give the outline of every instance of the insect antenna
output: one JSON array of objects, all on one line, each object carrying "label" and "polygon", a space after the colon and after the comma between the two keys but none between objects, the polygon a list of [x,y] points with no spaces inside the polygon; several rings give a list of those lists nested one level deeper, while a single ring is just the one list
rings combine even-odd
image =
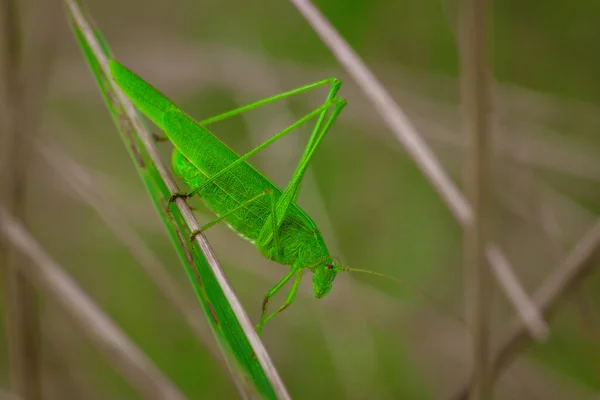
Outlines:
[{"label": "insect antenna", "polygon": [[400,279],[390,275],[379,272],[369,270],[347,267],[341,267],[341,271],[355,272],[368,274],[378,276],[387,279],[391,280],[400,285],[408,288],[428,297],[427,293],[421,289],[410,284]]},{"label": "insect antenna", "polygon": [[356,272],[368,274],[378,276],[383,278],[388,279],[400,285],[408,288],[415,292],[419,293],[426,300],[449,313],[450,315],[463,324],[466,324],[463,318],[460,317],[456,311],[450,309],[447,302],[443,302],[430,295],[428,292],[416,286],[410,284],[402,280],[391,275],[379,272],[368,270],[341,266],[340,271]]}]

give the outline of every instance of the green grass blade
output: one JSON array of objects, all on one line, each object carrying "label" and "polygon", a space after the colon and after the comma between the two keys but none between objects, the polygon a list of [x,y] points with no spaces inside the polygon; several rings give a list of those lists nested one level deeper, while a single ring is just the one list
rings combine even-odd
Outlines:
[{"label": "green grass blade", "polygon": [[110,78],[107,62],[112,55],[99,30],[94,27],[79,3],[74,0],[65,0],[70,24],[126,147],[168,232],[223,353],[239,388],[247,394],[254,392],[268,399],[288,399],[289,397],[276,369],[235,294],[229,285],[204,236],[198,235],[193,245],[188,243],[189,234],[199,226],[188,206],[180,199],[169,205],[168,200],[177,189],[156,151],[152,140],[138,112]]}]

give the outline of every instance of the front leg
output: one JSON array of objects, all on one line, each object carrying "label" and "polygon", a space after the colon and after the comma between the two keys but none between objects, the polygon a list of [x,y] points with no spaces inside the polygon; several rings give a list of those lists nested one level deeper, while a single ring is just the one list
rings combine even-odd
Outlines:
[{"label": "front leg", "polygon": [[[265,324],[275,316],[291,305],[301,282],[302,275],[304,270],[303,268],[293,268],[283,279],[268,292],[263,301],[263,309],[260,321],[256,328],[259,337],[262,333],[262,330]],[[296,277],[293,283],[285,303],[276,311],[267,317],[268,304],[270,300],[295,273]]]}]

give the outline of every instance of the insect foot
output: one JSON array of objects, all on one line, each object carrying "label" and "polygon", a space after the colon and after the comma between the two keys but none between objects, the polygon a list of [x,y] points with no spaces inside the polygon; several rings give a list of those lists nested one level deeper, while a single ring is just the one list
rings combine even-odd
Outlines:
[{"label": "insect foot", "polygon": [[197,229],[192,232],[189,238],[190,243],[192,243],[194,242],[196,237],[198,234],[202,233],[202,229]]},{"label": "insect foot", "polygon": [[186,199],[190,197],[187,193],[181,192],[180,192],[173,194],[169,199],[169,204],[174,202],[179,198]]},{"label": "insect foot", "polygon": [[169,141],[169,138],[165,135],[160,135],[156,133],[153,132],[151,133],[153,141],[157,143],[168,141]]}]

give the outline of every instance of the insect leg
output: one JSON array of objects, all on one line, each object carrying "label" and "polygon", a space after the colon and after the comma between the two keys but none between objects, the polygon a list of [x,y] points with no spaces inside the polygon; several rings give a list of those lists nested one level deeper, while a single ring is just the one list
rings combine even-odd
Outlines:
[{"label": "insect leg", "polygon": [[230,215],[244,208],[249,204],[256,201],[266,195],[270,195],[272,204],[274,201],[274,194],[272,190],[268,189],[262,193],[242,203],[236,207],[224,214],[220,216],[216,219],[206,224],[200,228],[192,232],[190,237],[190,241],[193,241],[197,235],[205,231]]},{"label": "insect leg", "polygon": [[[263,310],[260,321],[256,328],[258,334],[261,335],[264,325],[275,316],[292,304],[300,284],[304,269],[300,268],[298,269],[293,269],[274,287],[266,294],[263,304]],[[268,302],[295,273],[296,277],[293,283],[285,303],[276,311],[267,317],[266,318],[267,312]]]},{"label": "insect leg", "polygon": [[[331,88],[326,101],[322,106],[310,113],[278,133],[240,158],[230,165],[211,177],[199,187],[187,193],[183,192],[174,194],[169,200],[169,204],[178,198],[188,198],[196,194],[203,188],[214,181],[218,176],[232,168],[286,135],[309,120],[320,114],[315,128],[317,131],[331,104],[336,101],[335,97],[341,85],[341,81],[336,78],[329,78],[270,97],[251,104],[198,122],[201,126],[213,123],[272,102],[322,86],[326,84],[331,84]],[[166,111],[165,117],[167,113],[176,111]]]},{"label": "insect leg", "polygon": [[323,126],[322,122],[328,109],[325,109],[316,124],[308,144],[291,180],[287,187],[279,198],[276,208],[276,215],[272,216],[276,218],[276,228],[274,231],[270,226],[270,222],[267,220],[262,229],[257,242],[264,245],[270,242],[271,238],[281,224],[290,206],[295,203],[298,196],[301,183],[308,166],[318,147],[341,112],[346,104],[346,100],[339,98],[330,99],[326,104],[335,106],[334,110],[329,116]]},{"label": "insect leg", "polygon": [[267,147],[291,132],[311,119],[319,115],[330,108],[334,104],[342,103],[345,104],[345,100],[339,98],[335,98],[328,101],[318,108],[307,114],[297,121],[273,136],[226,167],[214,175],[209,178],[199,186],[188,193],[181,193],[176,196],[179,197],[191,197],[208,185],[212,183],[220,176],[239,164],[247,160],[248,158]]},{"label": "insect leg", "polygon": [[342,83],[336,78],[332,77],[316,82],[282,93],[258,101],[242,107],[202,120],[198,122],[201,125],[207,125],[239,114],[252,109],[298,94],[323,86],[327,84],[331,84],[331,88],[327,99],[332,99],[335,95]]},{"label": "insect leg", "polygon": [[[296,170],[282,197],[285,201],[285,196],[288,191],[293,194],[292,201],[295,202],[298,195],[300,185],[309,164],[317,149],[333,124],[347,103],[344,99],[337,98],[332,100],[332,103],[335,107],[322,129],[320,130],[322,123],[318,122],[309,140],[309,142],[299,162]],[[278,206],[278,211],[282,211],[282,208]],[[321,115],[324,117],[325,113]]]}]

